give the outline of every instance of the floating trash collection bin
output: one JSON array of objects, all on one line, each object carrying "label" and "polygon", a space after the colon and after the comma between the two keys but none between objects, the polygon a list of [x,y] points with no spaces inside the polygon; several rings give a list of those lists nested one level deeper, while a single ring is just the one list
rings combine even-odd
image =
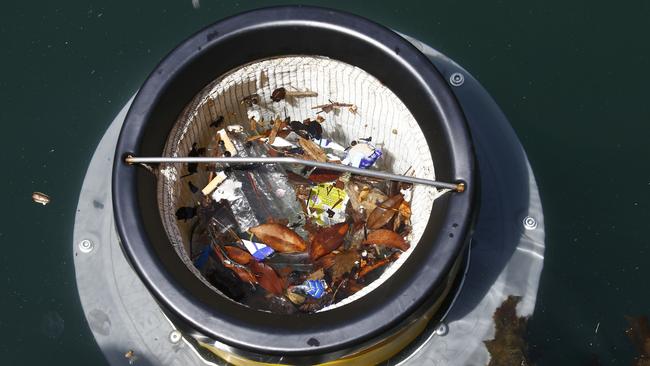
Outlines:
[{"label": "floating trash collection bin", "polygon": [[[158,186],[159,205],[165,229],[177,253],[200,280],[217,292],[254,309],[286,313],[323,311],[360,298],[378,286],[407,260],[423,233],[435,199],[451,190],[390,181],[301,165],[255,164],[239,165],[190,163],[161,165]],[[209,156],[244,157],[287,156],[364,168],[393,171],[425,178],[436,178],[433,161],[425,138],[413,116],[398,97],[376,79],[361,69],[326,57],[284,56],[255,62],[234,70],[212,82],[192,100],[176,122],[163,151],[164,156]]]},{"label": "floating trash collection bin", "polygon": [[[197,33],[165,58],[141,88],[121,129],[113,175],[113,190],[116,224],[124,250],[142,279],[174,323],[201,346],[232,363],[322,363],[334,360],[376,364],[402,349],[437,314],[452,290],[475,215],[474,157],[464,118],[444,79],[422,54],[394,32],[359,17],[322,9],[286,7],[261,10],[226,19]],[[464,184],[464,193],[296,164],[163,163],[141,167],[124,163],[128,155],[178,157],[290,157]]]}]

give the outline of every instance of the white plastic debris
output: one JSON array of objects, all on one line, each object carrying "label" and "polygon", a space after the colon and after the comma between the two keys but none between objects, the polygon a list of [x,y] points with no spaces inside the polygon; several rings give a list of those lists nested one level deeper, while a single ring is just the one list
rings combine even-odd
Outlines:
[{"label": "white plastic debris", "polygon": [[321,138],[323,139],[314,139],[313,142],[314,142],[321,147],[326,148],[327,148],[338,151],[344,151],[345,147],[331,140],[326,138]]},{"label": "white plastic debris", "polygon": [[211,197],[216,201],[224,200],[233,201],[240,198],[241,196],[238,192],[240,192],[242,185],[242,183],[233,179],[226,179],[217,187]]},{"label": "white plastic debris", "polygon": [[223,171],[219,171],[216,175],[202,190],[203,195],[208,195],[212,193],[227,177],[225,173]]},{"label": "white plastic debris", "polygon": [[273,249],[264,244],[247,240],[241,240],[246,248],[254,258],[258,261],[262,261],[274,253]]},{"label": "white plastic debris", "polygon": [[247,111],[248,115],[248,119],[254,119],[259,122],[260,121],[262,117],[260,111],[257,109],[252,109]]},{"label": "white plastic debris", "polygon": [[[292,148],[296,147],[296,145],[292,143],[281,137],[276,137],[273,143],[269,145],[274,147],[285,148],[283,147]],[[260,140],[265,143],[269,142],[268,141],[268,138],[261,138]]]},{"label": "white plastic debris", "polygon": [[376,160],[382,155],[381,149],[377,148],[369,142],[362,141],[358,142],[348,150],[348,154],[342,162],[342,163],[353,167],[360,168],[368,168],[373,165]]},{"label": "white plastic debris", "polygon": [[239,125],[230,125],[226,127],[226,128],[228,132],[236,133],[240,133],[244,131],[244,130],[243,126]]},{"label": "white plastic debris", "polygon": [[237,155],[237,151],[234,145],[228,135],[225,129],[222,129],[217,132],[219,135],[222,142],[223,140],[225,150],[229,152],[231,156],[235,156]]}]

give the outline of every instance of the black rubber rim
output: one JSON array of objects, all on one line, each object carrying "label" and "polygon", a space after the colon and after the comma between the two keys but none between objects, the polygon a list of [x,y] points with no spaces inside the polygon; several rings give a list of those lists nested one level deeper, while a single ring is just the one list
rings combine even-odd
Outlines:
[{"label": "black rubber rim", "polygon": [[[171,52],[156,68],[143,85],[129,110],[117,144],[112,185],[116,226],[124,249],[134,268],[161,305],[198,331],[230,346],[250,352],[314,361],[340,356],[400,324],[430,299],[442,283],[451,265],[462,250],[471,227],[475,188],[474,159],[467,126],[462,112],[446,81],[425,56],[394,32],[373,22],[350,14],[315,7],[276,7],[249,12],[225,19],[200,31]],[[447,194],[436,201],[424,235],[402,268],[379,287],[360,300],[327,312],[291,316],[258,312],[216,295],[192,274],[174,252],[167,238],[158,212],[154,178],[143,170],[123,163],[124,155],[155,156],[161,154],[168,133],[180,112],[196,93],[218,76],[242,64],[269,57],[294,54],[323,55],[358,66],[376,77],[400,97],[420,124],[433,156],[438,180],[467,182],[466,192]]]}]

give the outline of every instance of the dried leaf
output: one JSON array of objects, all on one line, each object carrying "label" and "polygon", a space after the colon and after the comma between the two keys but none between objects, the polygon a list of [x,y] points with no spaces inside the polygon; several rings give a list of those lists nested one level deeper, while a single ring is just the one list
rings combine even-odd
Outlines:
[{"label": "dried leaf", "polygon": [[252,261],[253,257],[247,252],[237,247],[231,246],[225,246],[224,249],[228,257],[234,261],[240,264],[245,265]]},{"label": "dried leaf", "polygon": [[403,201],[403,196],[399,194],[389,198],[376,207],[371,213],[368,218],[367,223],[367,227],[370,229],[378,229],[382,227],[388,223],[398,211],[399,206]]},{"label": "dried leaf", "polygon": [[380,260],[379,260],[370,265],[367,265],[362,268],[361,269],[358,274],[359,277],[363,277],[374,270],[387,264],[388,263],[392,262],[393,260],[389,258],[385,258]]},{"label": "dried leaf", "polygon": [[410,219],[411,215],[411,211],[410,204],[407,202],[403,201],[400,205],[399,208],[399,212],[400,216],[407,220]]},{"label": "dried leaf", "polygon": [[331,182],[336,180],[340,177],[342,173],[332,170],[317,168],[308,177],[309,181],[316,183],[322,183]]},{"label": "dried leaf", "polygon": [[321,228],[313,237],[310,249],[310,255],[312,260],[315,260],[331,252],[340,246],[343,242],[345,235],[349,228],[349,223],[340,223],[329,227]]},{"label": "dried leaf", "polygon": [[265,135],[263,134],[258,134],[260,135],[255,135],[250,137],[246,139],[246,142],[248,142],[260,139],[261,138],[265,137]]},{"label": "dried leaf", "polygon": [[364,195],[362,194],[363,198],[361,200],[361,204],[367,212],[372,213],[380,203],[386,201],[388,198],[388,196],[378,189],[374,188],[362,191],[368,192]]},{"label": "dried leaf", "polygon": [[327,162],[327,156],[325,153],[320,147],[310,140],[305,139],[300,137],[298,141],[300,146],[304,151],[307,158],[313,160],[321,162]]},{"label": "dried leaf", "polygon": [[523,337],[526,333],[527,318],[523,317],[518,317],[516,313],[516,307],[521,298],[518,296],[511,295],[504,301],[500,307],[496,309],[493,318],[495,325],[495,338],[484,342],[491,356],[488,366],[528,366],[532,365],[528,358],[528,347],[526,342]]},{"label": "dried leaf", "polygon": [[307,277],[307,280],[318,280],[323,278],[324,276],[324,272],[323,268],[321,268],[312,273]]},{"label": "dried leaf", "polygon": [[280,129],[282,122],[279,118],[274,121],[273,126],[271,130],[269,135],[268,142],[269,144],[273,144],[277,135],[279,129]]},{"label": "dried leaf", "polygon": [[306,251],[307,245],[303,239],[293,231],[285,226],[274,223],[270,223],[268,224],[264,224],[251,228],[250,231],[264,243],[279,252],[283,252],[285,253]]},{"label": "dried leaf", "polygon": [[392,230],[396,232],[398,232],[398,230],[401,224],[402,217],[399,213],[395,218],[394,222],[393,220],[393,225]]},{"label": "dried leaf", "polygon": [[283,282],[273,269],[273,268],[263,263],[254,261],[250,263],[250,267],[258,282],[260,286],[269,292],[278,295],[282,295],[284,291],[283,290]]},{"label": "dried leaf", "polygon": [[214,252],[218,257],[225,267],[233,271],[242,281],[247,282],[251,284],[257,284],[258,282],[254,275],[250,272],[248,268],[236,263],[231,262],[230,260],[226,259],[222,252],[219,248],[214,248]]},{"label": "dried leaf", "polygon": [[411,246],[400,235],[390,230],[384,229],[381,229],[370,232],[367,237],[363,244],[371,245],[373,244],[386,246],[399,249],[403,251],[407,250]]},{"label": "dried leaf", "polygon": [[336,254],[331,253],[326,255],[325,255],[320,258],[316,261],[316,265],[322,269],[326,270],[333,266],[335,262]]},{"label": "dried leaf", "polygon": [[287,171],[287,176],[289,183],[294,184],[292,185],[306,186],[304,185],[310,186],[314,184],[306,178],[301,175],[294,173],[290,171]]},{"label": "dried leaf", "polygon": [[278,102],[286,98],[286,89],[283,87],[279,87],[272,92],[271,96],[271,100],[274,102]]},{"label": "dried leaf", "polygon": [[225,266],[227,267],[235,272],[237,275],[242,281],[247,282],[251,284],[257,284],[258,282],[254,275],[245,267],[241,266]]},{"label": "dried leaf", "polygon": [[336,282],[344,277],[348,273],[352,271],[360,257],[357,251],[351,250],[353,251],[346,251],[336,255],[334,259],[334,263],[331,268],[331,272],[332,280]]},{"label": "dried leaf", "polygon": [[352,211],[356,213],[359,216],[363,217],[361,210],[362,206],[361,204],[360,193],[361,189],[358,184],[352,182],[348,182],[345,186],[345,190],[348,196]]}]

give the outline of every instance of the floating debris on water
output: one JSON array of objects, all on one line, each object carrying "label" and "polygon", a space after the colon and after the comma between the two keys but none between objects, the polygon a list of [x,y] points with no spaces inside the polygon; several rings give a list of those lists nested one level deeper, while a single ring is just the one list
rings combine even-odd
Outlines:
[{"label": "floating debris on water", "polygon": [[33,192],[32,195],[32,199],[35,203],[39,203],[43,205],[46,205],[50,203],[51,199],[47,194],[40,192]]},{"label": "floating debris on water", "polygon": [[521,301],[521,296],[514,296],[510,295],[494,312],[493,317],[495,328],[495,338],[484,342],[491,356],[488,366],[529,366],[533,365],[530,361],[528,355],[528,345],[524,337],[526,333],[527,317],[518,317],[516,313],[516,306]]},{"label": "floating debris on water", "polygon": [[635,347],[639,355],[634,358],[633,366],[650,366],[650,326],[647,316],[641,316],[637,317],[625,316],[626,319],[629,325],[625,332],[628,337]]}]

